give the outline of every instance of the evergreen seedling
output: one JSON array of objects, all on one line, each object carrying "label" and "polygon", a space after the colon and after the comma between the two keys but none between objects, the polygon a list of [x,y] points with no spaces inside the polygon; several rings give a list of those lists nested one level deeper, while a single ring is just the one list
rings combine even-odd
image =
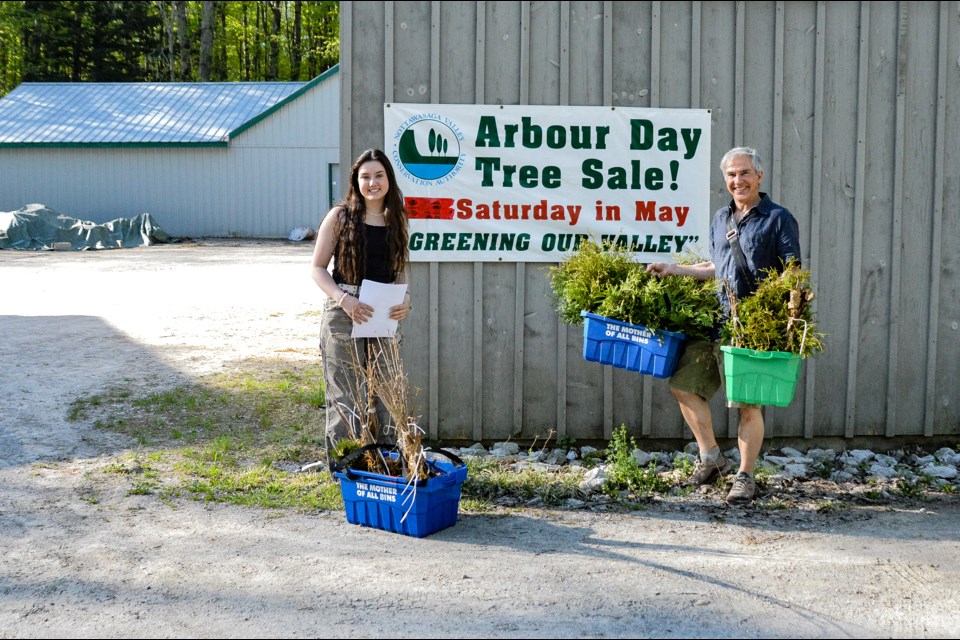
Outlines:
[{"label": "evergreen seedling", "polygon": [[[558,266],[550,268],[551,282],[556,308],[561,318],[570,325],[582,323],[581,310],[630,324],[640,325],[654,331],[663,330],[684,334],[688,338],[704,340],[720,318],[720,310],[713,283],[685,276],[658,278],[647,272],[644,264],[635,262],[630,252],[620,245],[601,245],[585,239],[575,251]],[[698,261],[694,256],[687,256],[681,262]]]},{"label": "evergreen seedling", "polygon": [[809,285],[810,271],[799,270],[792,262],[781,275],[774,269],[764,270],[765,275],[752,296],[738,301],[732,290],[726,284],[731,306],[731,316],[722,329],[724,342],[733,346],[760,351],[776,351],[793,353],[805,358],[824,350],[824,334],[817,332],[812,303],[815,295]]}]

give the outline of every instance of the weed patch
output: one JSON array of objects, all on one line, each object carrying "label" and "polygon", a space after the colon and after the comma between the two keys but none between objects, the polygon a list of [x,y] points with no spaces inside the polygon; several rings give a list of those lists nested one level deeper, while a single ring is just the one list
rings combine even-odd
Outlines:
[{"label": "weed patch", "polygon": [[669,492],[673,485],[669,481],[665,480],[657,470],[654,462],[649,463],[646,467],[641,467],[632,455],[633,450],[638,448],[634,438],[627,434],[626,427],[622,425],[619,429],[614,431],[612,440],[607,450],[607,460],[611,467],[611,477],[606,486],[607,494],[616,499],[622,499],[621,491],[625,491],[634,493],[641,497],[647,497],[653,494]]}]

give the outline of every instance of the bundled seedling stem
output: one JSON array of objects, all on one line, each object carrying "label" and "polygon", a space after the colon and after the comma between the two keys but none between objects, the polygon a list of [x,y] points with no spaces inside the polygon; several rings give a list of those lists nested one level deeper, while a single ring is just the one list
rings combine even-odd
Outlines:
[{"label": "bundled seedling stem", "polygon": [[430,473],[426,463],[422,441],[424,430],[418,425],[419,416],[414,415],[414,409],[410,386],[402,364],[397,340],[388,340],[383,343],[383,364],[376,368],[372,381],[374,392],[382,401],[394,422],[392,428],[395,433],[396,444],[402,459],[407,478],[411,480],[426,479]]},{"label": "bundled seedling stem", "polygon": [[[360,447],[382,442],[382,436],[392,432],[400,455],[399,461],[385,456],[379,450],[365,452],[363,459],[366,471],[393,476],[403,476],[412,481],[426,479],[430,474],[422,442],[424,431],[418,424],[419,416],[415,415],[411,390],[403,367],[398,341],[389,337],[369,342],[365,365],[360,364],[357,349],[352,350],[353,361],[351,369],[355,377],[355,384],[351,386],[353,407],[341,405],[335,407],[350,429],[349,437]],[[376,405],[378,399],[382,402],[393,424],[380,425],[377,420]]]}]

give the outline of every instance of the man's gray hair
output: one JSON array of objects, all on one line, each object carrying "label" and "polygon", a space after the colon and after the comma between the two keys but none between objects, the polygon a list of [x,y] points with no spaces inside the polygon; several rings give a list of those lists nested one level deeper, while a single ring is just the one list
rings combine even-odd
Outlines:
[{"label": "man's gray hair", "polygon": [[758,174],[763,172],[762,159],[756,149],[748,147],[736,147],[726,152],[720,162],[721,173],[725,172],[727,164],[734,158],[744,156],[750,158],[753,167]]}]

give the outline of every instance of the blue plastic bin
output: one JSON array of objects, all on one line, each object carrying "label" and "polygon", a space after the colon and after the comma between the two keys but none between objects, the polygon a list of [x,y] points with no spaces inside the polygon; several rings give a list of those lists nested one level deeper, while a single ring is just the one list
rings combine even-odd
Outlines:
[{"label": "blue plastic bin", "polygon": [[668,378],[673,374],[685,338],[684,334],[662,330],[652,331],[642,326],[627,323],[582,311],[581,316],[585,319],[583,356],[585,360],[614,366],[659,378]]},{"label": "blue plastic bin", "polygon": [[442,460],[430,459],[429,464],[440,474],[408,485],[407,479],[357,470],[336,471],[333,475],[339,479],[348,522],[415,537],[423,537],[454,525],[457,519],[462,486],[467,476],[467,467]]}]

